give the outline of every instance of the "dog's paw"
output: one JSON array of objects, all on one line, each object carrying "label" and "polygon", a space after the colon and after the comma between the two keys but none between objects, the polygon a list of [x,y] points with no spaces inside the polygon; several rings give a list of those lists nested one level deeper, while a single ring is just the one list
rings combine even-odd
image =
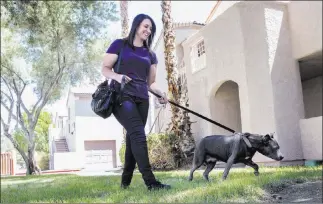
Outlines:
[{"label": "dog's paw", "polygon": [[255,177],[256,176],[259,176],[259,172],[254,172]]},{"label": "dog's paw", "polygon": [[225,178],[221,177],[223,178],[219,181],[223,182],[228,178]]},{"label": "dog's paw", "polygon": [[210,182],[209,178],[204,176],[204,179],[208,182]]},{"label": "dog's paw", "polygon": [[226,181],[222,179],[220,179],[215,182],[220,185],[224,183]]}]

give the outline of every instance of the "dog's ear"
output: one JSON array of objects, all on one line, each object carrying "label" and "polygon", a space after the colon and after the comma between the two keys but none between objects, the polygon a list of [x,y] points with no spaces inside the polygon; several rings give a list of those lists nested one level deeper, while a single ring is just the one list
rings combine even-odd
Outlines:
[{"label": "dog's ear", "polygon": [[263,136],[262,141],[266,146],[269,142],[270,139],[271,141],[271,136],[269,134],[265,134],[267,135]]},{"label": "dog's ear", "polygon": [[268,135],[272,138],[274,138],[274,136],[275,132],[271,133]]}]

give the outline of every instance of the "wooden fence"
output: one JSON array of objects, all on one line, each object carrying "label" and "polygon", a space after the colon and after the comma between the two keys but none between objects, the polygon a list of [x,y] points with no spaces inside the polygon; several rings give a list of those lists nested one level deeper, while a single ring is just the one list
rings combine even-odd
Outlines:
[{"label": "wooden fence", "polygon": [[1,153],[1,176],[6,176],[13,175],[15,174],[14,169],[14,162],[12,154],[9,152],[5,152],[7,153]]}]

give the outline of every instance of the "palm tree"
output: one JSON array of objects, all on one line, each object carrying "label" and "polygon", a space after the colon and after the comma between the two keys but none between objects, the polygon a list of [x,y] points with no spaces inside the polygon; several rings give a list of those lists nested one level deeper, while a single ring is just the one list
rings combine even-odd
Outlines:
[{"label": "palm tree", "polygon": [[[162,14],[163,30],[164,44],[165,64],[167,73],[168,89],[170,99],[177,103],[179,102],[179,92],[177,84],[178,76],[177,63],[175,55],[175,34],[173,28],[173,22],[171,16],[171,1],[161,1]],[[169,128],[171,130],[176,134],[179,128],[179,108],[175,106],[171,106],[172,116],[171,121],[172,121],[171,125],[173,126]]]},{"label": "palm tree", "polygon": [[[181,131],[180,139],[180,143],[179,144],[182,151],[185,155],[189,155],[194,151],[195,147],[195,143],[193,135],[191,131],[191,127],[192,121],[191,123],[190,118],[188,112],[184,110],[181,110],[180,121],[180,125],[179,127]],[[189,104],[187,84],[187,80],[185,74],[183,74],[182,77],[179,77],[178,82],[179,91],[180,99],[180,104],[181,104],[187,108],[189,108]],[[191,162],[191,159],[193,159],[193,157],[189,157],[187,161],[187,162]]]},{"label": "palm tree", "polygon": [[128,34],[128,21],[129,23],[128,14],[128,1],[120,1],[120,13],[121,21],[122,33],[122,37],[126,37]]},{"label": "palm tree", "polygon": [[[121,25],[122,31],[121,35],[124,39],[128,34],[128,21],[129,23],[128,14],[128,1],[120,1],[120,11]],[[124,141],[125,143],[126,135],[126,131],[123,127],[123,131]]]},{"label": "palm tree", "polygon": [[[176,103],[181,103],[181,95],[187,96],[185,90],[186,83],[180,83],[180,80],[177,68],[177,62],[175,54],[176,53],[175,46],[175,33],[173,27],[173,21],[171,17],[171,1],[161,1],[161,2],[163,29],[165,62],[167,75],[169,98]],[[176,162],[178,166],[185,165],[187,162],[186,155],[190,153],[195,147],[194,140],[190,128],[191,123],[187,113],[175,106],[171,106],[172,115],[171,122],[169,126],[167,131],[172,133],[175,137],[174,144],[174,155],[177,161]],[[185,105],[188,106],[187,101],[185,101]]]}]

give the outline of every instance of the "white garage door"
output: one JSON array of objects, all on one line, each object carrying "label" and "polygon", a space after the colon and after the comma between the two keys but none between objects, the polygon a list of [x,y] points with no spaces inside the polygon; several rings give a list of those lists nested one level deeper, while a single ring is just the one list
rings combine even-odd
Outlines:
[{"label": "white garage door", "polygon": [[97,170],[104,170],[113,168],[116,166],[115,161],[115,141],[112,141],[106,140],[104,141],[86,141],[84,142],[85,152],[85,167],[86,169]]},{"label": "white garage door", "polygon": [[85,162],[87,167],[95,168],[113,168],[113,157],[112,150],[90,150],[85,152]]}]

